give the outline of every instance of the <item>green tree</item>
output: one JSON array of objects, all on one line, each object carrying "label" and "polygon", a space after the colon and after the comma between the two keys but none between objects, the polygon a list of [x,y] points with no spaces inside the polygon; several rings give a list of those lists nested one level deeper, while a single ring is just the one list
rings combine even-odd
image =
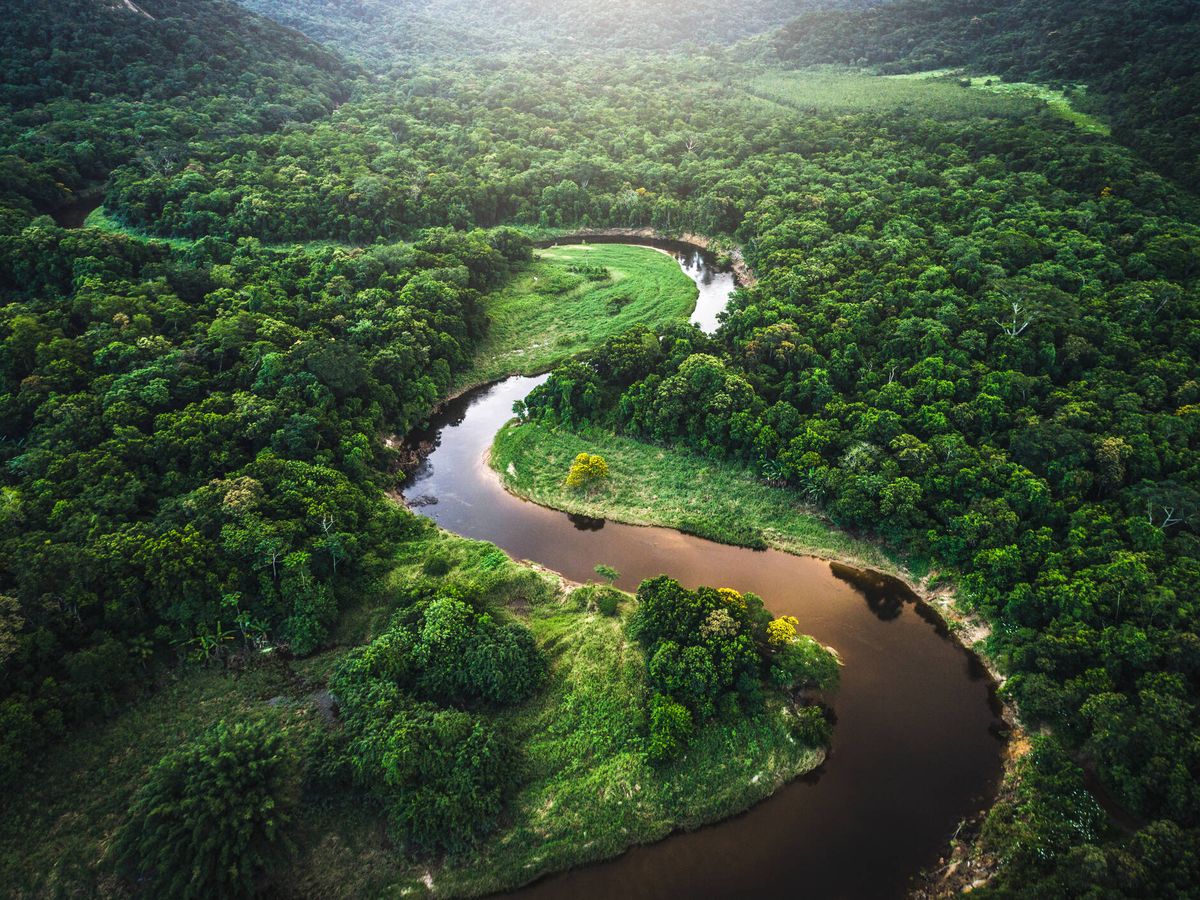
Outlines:
[{"label": "green tree", "polygon": [[294,765],[275,723],[265,720],[253,722],[218,723],[193,742],[170,752],[151,768],[146,780],[133,799],[129,817],[119,834],[114,850],[119,866],[132,876],[148,880],[157,896],[188,898],[253,896],[259,879],[273,870],[293,847],[286,833],[296,801],[297,786]]}]

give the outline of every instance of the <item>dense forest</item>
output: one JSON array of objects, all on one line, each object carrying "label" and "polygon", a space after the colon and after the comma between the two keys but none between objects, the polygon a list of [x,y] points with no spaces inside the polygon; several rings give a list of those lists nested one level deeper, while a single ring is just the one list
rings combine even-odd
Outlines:
[{"label": "dense forest", "polygon": [[[246,1],[287,28],[223,0],[19,0],[0,38],[0,783],[35,806],[39,760],[177,678],[284,655],[339,700],[338,728],[304,725],[300,750],[274,736],[286,718],[212,721],[145,770],[107,855],[88,870],[115,895],[175,896],[252,893],[293,849],[298,811],[344,793],[371,799],[401,854],[464,858],[513,820],[530,750],[513,724],[554,694],[559,635],[544,583],[492,551],[449,547],[385,495],[399,480],[390,434],[407,434],[467,375],[489,327],[488,299],[531,265],[535,237],[610,226],[699,233],[740,248],[758,281],[736,293],[715,336],[688,325],[634,329],[561,366],[517,411],[524,420],[566,429],[596,428],[752,468],[762,482],[956,586],[959,602],[992,625],[984,650],[1007,677],[1003,692],[1037,736],[978,839],[998,864],[986,896],[1189,896],[1200,877],[1200,366],[1200,203],[1197,199],[1198,7],[1186,2],[1023,3],[750,3],[734,22],[719,4],[504,4]],[[790,744],[819,749],[830,740],[827,718],[788,699],[837,684],[833,657],[753,596],[651,580],[632,599],[592,585],[571,610],[638,655],[633,721],[611,726],[650,777],[693,779],[714,735],[784,711]],[[1071,104],[1112,127],[1112,139],[1030,96],[975,87],[962,73],[1063,86]],[[239,788],[192,820],[221,782],[222,760],[238,760]],[[1105,816],[1084,783],[1086,768],[1118,817]],[[100,206],[81,229],[63,227],[68,212]],[[181,825],[212,840],[172,841]],[[885,77],[947,69],[925,80]]]},{"label": "dense forest", "polygon": [[753,0],[740,4],[737,17],[729,18],[726,5],[710,0],[646,4],[633,0],[597,4],[574,0],[549,5],[535,0],[502,0],[484,5],[463,0],[338,0],[331,2],[268,0],[248,0],[242,5],[353,55],[369,57],[386,66],[408,66],[414,61],[460,55],[496,55],[524,49],[573,54],[599,49],[676,50],[684,46],[700,48],[760,34],[791,20],[802,9],[851,9],[868,5],[868,0]]}]

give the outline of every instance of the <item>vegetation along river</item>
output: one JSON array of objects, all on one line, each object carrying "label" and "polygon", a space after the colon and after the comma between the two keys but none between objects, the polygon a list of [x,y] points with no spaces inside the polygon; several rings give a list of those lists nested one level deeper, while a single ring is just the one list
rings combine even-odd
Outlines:
[{"label": "vegetation along river", "polygon": [[[990,681],[977,659],[950,639],[938,620],[901,581],[819,559],[724,546],[669,530],[582,519],[533,504],[506,493],[485,460],[495,432],[511,417],[511,406],[545,378],[512,377],[460,397],[443,409],[426,436],[437,445],[405,488],[411,507],[458,534],[493,542],[518,558],[531,560],[581,582],[590,578],[597,563],[613,564],[622,574],[618,585],[632,591],[645,578],[666,573],[690,587],[712,585],[759,593],[774,615],[795,615],[804,631],[836,649],[845,663],[840,687],[831,700],[836,719],[831,754],[823,766],[734,820],[633,850],[616,859],[550,877],[520,892],[527,897],[897,897],[920,869],[932,865],[962,819],[986,806],[1001,775],[1002,724]],[[714,284],[727,297],[734,282],[697,252],[673,247],[682,266],[701,286],[701,305]],[[700,318],[707,329],[716,325],[712,306]]]}]

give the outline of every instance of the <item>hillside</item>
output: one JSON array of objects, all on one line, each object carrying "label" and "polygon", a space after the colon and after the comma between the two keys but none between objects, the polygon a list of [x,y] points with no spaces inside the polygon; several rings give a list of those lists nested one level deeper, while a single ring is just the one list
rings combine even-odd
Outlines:
[{"label": "hillside", "polygon": [[301,0],[240,0],[246,7],[350,53],[393,64],[422,59],[503,54],[536,49],[558,54],[573,54],[615,49],[658,50],[686,47],[722,47],[747,36],[764,32],[783,24],[804,8],[851,8],[865,5],[873,0],[750,0],[732,11],[728,5],[711,0],[653,3],[625,0],[600,4],[575,0],[549,4],[536,0],[499,0],[493,3],[476,3],[463,0]]},{"label": "hillside", "polygon": [[301,36],[223,0],[152,0],[131,6],[99,0],[19,0],[6,10],[5,28],[0,33],[3,78],[0,84],[0,165],[0,206],[29,212],[54,210],[77,201],[80,192],[95,192],[115,167],[135,157],[154,167],[171,166],[186,155],[186,142],[218,135],[256,134],[325,116],[353,90],[353,70],[333,54]]},{"label": "hillside", "polygon": [[822,63],[873,67],[884,73],[916,72],[958,67],[1011,80],[1086,85],[1095,98],[1077,98],[1110,117],[1116,136],[1194,191],[1200,182],[1200,4],[1184,0],[1150,0],[1146,3],[1112,0],[1083,4],[1062,0],[901,0],[858,11],[816,11],[803,14],[777,34],[773,43],[779,58],[794,67]]}]

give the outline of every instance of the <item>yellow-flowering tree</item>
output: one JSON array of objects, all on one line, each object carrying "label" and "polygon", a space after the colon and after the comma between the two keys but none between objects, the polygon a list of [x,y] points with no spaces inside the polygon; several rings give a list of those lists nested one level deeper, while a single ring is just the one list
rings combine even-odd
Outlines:
[{"label": "yellow-flowering tree", "polygon": [[786,646],[797,639],[799,621],[794,616],[782,616],[771,621],[767,627],[767,641],[769,646],[776,648]]},{"label": "yellow-flowering tree", "polygon": [[567,486],[573,489],[590,488],[609,477],[609,466],[602,456],[581,452],[575,458],[570,467],[566,480]]}]

